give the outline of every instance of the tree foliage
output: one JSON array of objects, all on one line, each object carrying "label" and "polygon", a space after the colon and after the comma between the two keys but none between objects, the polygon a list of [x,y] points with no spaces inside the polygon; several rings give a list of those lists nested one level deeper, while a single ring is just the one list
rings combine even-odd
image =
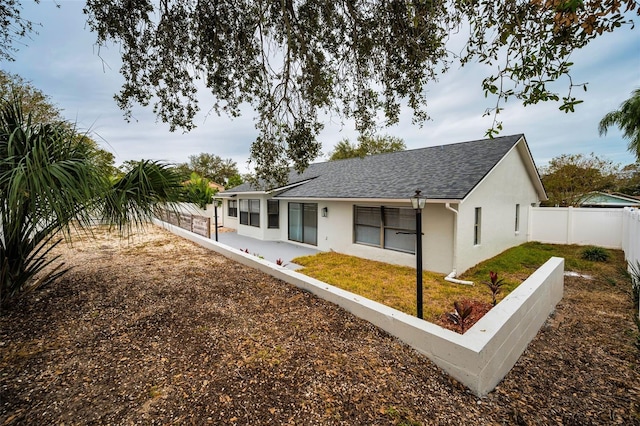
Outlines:
[{"label": "tree foliage", "polygon": [[621,168],[620,172],[618,174],[618,178],[616,187],[616,191],[625,194],[633,196],[640,196],[640,162],[635,162],[637,163],[627,165]]},{"label": "tree foliage", "polygon": [[13,96],[17,96],[22,103],[22,110],[26,113],[31,115],[33,121],[39,123],[63,122],[64,118],[60,109],[53,104],[49,96],[45,94],[23,78],[16,74],[13,74],[0,70],[0,99],[8,99]]},{"label": "tree foliage", "polygon": [[[21,99],[15,98],[0,102],[0,224],[2,232],[0,240],[0,307],[16,296],[50,282],[65,272],[61,263],[53,265],[58,258],[51,255],[51,250],[63,240],[61,236],[70,235],[70,226],[83,227],[89,225],[94,218],[100,218],[124,231],[133,223],[138,224],[150,218],[159,202],[176,200],[179,183],[166,167],[158,163],[142,162],[128,174],[114,180],[93,158],[95,152],[94,147],[75,136],[72,126],[62,122],[36,123],[31,115],[23,113]],[[46,272],[37,279],[36,274]]]},{"label": "tree foliage", "polygon": [[554,158],[550,161],[548,166],[541,170],[541,178],[546,190],[549,199],[544,205],[567,207],[572,206],[579,206],[581,200],[585,194],[594,191],[603,191],[616,189],[618,170],[618,166],[608,160],[598,157],[592,153],[589,157],[582,154],[564,154]]},{"label": "tree foliage", "polygon": [[95,165],[104,169],[105,173],[116,175],[117,171],[114,165],[114,155],[110,152],[102,149],[96,141],[90,137],[88,132],[82,133],[78,132],[74,124],[65,120],[61,109],[55,106],[49,96],[18,75],[0,70],[0,99],[7,100],[18,99],[21,103],[21,110],[23,114],[30,116],[33,123],[44,124],[48,123],[66,128],[73,137],[74,143],[83,145],[90,150],[87,151]]},{"label": "tree foliage", "polygon": [[[125,82],[115,100],[129,118],[133,105],[153,105],[154,112],[173,129],[192,129],[194,116],[199,111],[198,90],[204,86],[213,96],[212,111],[237,116],[243,103],[252,104],[257,114],[258,137],[252,145],[251,158],[257,178],[267,182],[285,179],[290,165],[300,172],[321,152],[317,137],[322,127],[322,112],[353,120],[361,134],[370,134],[378,125],[396,124],[403,104],[413,109],[415,122],[427,120],[425,88],[455,61],[463,65],[477,61],[492,66],[494,70],[481,84],[486,95],[495,97],[496,105],[487,112],[497,114],[506,100],[513,97],[526,105],[544,101],[559,101],[561,110],[571,112],[580,101],[573,92],[576,86],[586,88],[585,84],[571,80],[571,54],[597,37],[628,23],[638,10],[638,0],[465,0],[398,0],[344,1],[322,0],[243,1],[141,0],[134,1],[88,0],[84,10],[99,45],[118,43],[123,62],[120,70]],[[468,29],[468,40],[458,56],[447,51],[450,35]],[[561,95],[551,87],[553,82],[566,77],[566,88]],[[502,126],[495,121],[489,132],[490,136]]]},{"label": "tree foliage", "polygon": [[368,155],[372,155],[406,150],[406,145],[402,139],[386,135],[384,136],[360,136],[356,145],[353,144],[346,138],[337,143],[333,150],[329,153],[329,161],[358,157],[362,158]]},{"label": "tree foliage", "polygon": [[606,134],[609,128],[613,126],[619,127],[623,133],[623,137],[629,140],[628,146],[628,150],[636,156],[636,160],[640,163],[640,88],[633,91],[630,98],[625,101],[620,105],[619,109],[608,113],[603,117],[599,124],[598,128],[600,135]]},{"label": "tree foliage", "polygon": [[233,176],[238,174],[237,164],[231,159],[222,159],[220,156],[208,153],[199,153],[201,154],[189,156],[189,162],[180,164],[176,168],[179,173],[189,179],[192,173],[194,173],[211,181],[223,185]]},{"label": "tree foliage", "polygon": [[206,209],[207,205],[212,203],[214,195],[217,193],[217,189],[210,186],[210,181],[206,178],[200,176],[195,172],[191,174],[190,179],[184,185],[184,201],[195,204],[202,209]]},{"label": "tree foliage", "polygon": [[0,0],[0,60],[14,61],[13,54],[17,50],[13,44],[34,31],[36,24],[27,19],[23,18],[21,14],[21,1],[17,0]]}]

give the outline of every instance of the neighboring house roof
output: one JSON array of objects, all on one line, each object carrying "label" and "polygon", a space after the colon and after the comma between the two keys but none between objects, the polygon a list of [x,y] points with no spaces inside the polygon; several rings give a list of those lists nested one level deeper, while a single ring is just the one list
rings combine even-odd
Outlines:
[{"label": "neighboring house roof", "polygon": [[631,207],[640,205],[640,200],[633,197],[622,194],[612,194],[595,191],[586,195],[580,202],[580,206],[587,207],[587,206],[598,207]]},{"label": "neighboring house roof", "polygon": [[224,191],[225,189],[224,185],[223,185],[213,182],[210,181],[209,183],[209,187],[216,189],[220,192]]},{"label": "neighboring house roof", "polygon": [[[526,167],[542,200],[547,198],[523,134],[516,135],[436,146],[371,156],[311,164],[302,174],[291,172],[287,187],[274,188],[270,191],[282,191],[276,197],[283,198],[311,198],[330,199],[334,198],[369,199],[404,199],[413,195],[416,189],[422,189],[422,194],[431,199],[441,199],[460,200],[465,198],[514,146],[518,145]],[[263,192],[247,183],[224,192],[229,195],[250,192]]]}]

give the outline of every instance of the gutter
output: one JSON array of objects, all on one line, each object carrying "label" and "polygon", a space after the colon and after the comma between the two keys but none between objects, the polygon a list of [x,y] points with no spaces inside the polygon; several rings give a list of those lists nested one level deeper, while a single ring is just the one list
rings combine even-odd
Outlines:
[{"label": "gutter", "polygon": [[457,263],[457,222],[458,211],[450,206],[450,202],[445,202],[445,208],[453,212],[455,217],[454,221],[453,244],[453,262],[454,268],[452,272],[444,278],[446,282],[447,281],[457,284],[468,285],[474,285],[474,283],[470,281],[460,280],[455,278],[457,274],[455,267]]}]

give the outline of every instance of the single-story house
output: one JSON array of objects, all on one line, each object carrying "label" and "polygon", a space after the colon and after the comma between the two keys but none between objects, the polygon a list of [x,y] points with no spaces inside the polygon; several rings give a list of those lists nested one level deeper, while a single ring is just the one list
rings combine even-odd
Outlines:
[{"label": "single-story house", "polygon": [[514,135],[349,159],[312,164],[301,174],[292,172],[286,185],[265,190],[254,188],[248,182],[217,195],[223,199],[224,227],[235,228],[239,234],[259,239],[284,241],[311,246],[322,251],[332,251],[407,266],[416,266],[416,214],[409,200],[419,188],[427,199],[422,215],[423,269],[447,274],[464,271],[478,263],[527,240],[529,205],[536,206],[547,197],[523,134]]},{"label": "single-story house", "polygon": [[580,201],[580,207],[598,207],[613,208],[636,207],[640,206],[640,199],[623,194],[613,193],[608,193],[597,191],[586,194]]}]

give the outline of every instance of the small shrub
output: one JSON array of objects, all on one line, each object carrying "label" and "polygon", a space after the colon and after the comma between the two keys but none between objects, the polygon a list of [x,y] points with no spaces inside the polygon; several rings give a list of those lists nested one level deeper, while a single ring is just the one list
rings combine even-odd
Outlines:
[{"label": "small shrub", "polygon": [[288,265],[286,264],[285,264],[282,258],[278,258],[276,261],[276,264],[279,266],[285,267]]},{"label": "small shrub", "polygon": [[484,282],[484,284],[488,286],[492,293],[492,303],[494,307],[497,303],[497,296],[501,289],[504,279],[498,279],[498,275],[496,272],[490,271],[490,282]]},{"label": "small shrub", "polygon": [[582,252],[582,259],[591,261],[604,262],[608,261],[609,257],[608,251],[600,247],[591,246],[586,248]]},{"label": "small shrub", "polygon": [[466,322],[473,310],[473,307],[470,305],[465,305],[464,303],[456,301],[454,305],[455,312],[447,313],[449,320],[460,327],[461,333],[464,333],[465,325]]}]

